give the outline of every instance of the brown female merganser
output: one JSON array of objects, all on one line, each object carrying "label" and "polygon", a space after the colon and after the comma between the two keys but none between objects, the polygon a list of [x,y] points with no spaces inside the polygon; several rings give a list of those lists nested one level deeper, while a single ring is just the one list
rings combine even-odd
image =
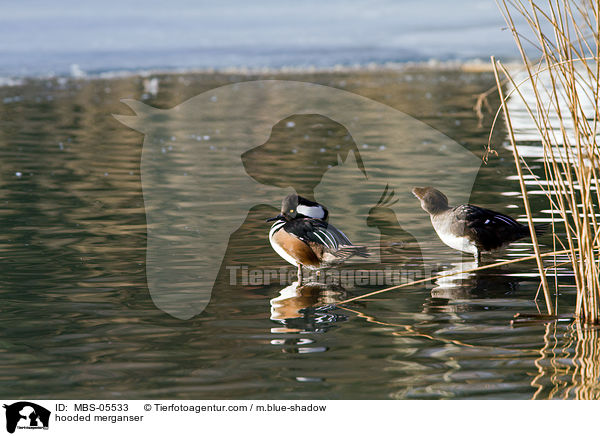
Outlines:
[{"label": "brown female merganser", "polygon": [[[502,247],[510,243],[530,235],[529,227],[518,222],[511,217],[498,212],[467,204],[454,207],[449,206],[447,197],[440,191],[432,187],[416,187],[411,191],[421,201],[421,206],[430,216],[433,227],[440,238],[446,245],[460,251],[473,254],[478,261],[481,259],[481,253],[491,251]],[[547,223],[535,227],[536,234],[540,235],[547,229]]]}]

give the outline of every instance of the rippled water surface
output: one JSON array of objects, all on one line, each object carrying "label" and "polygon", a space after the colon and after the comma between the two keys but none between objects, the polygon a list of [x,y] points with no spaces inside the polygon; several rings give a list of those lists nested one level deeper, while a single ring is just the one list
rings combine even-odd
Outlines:
[{"label": "rippled water surface", "polygon": [[[198,74],[89,80],[39,80],[0,89],[0,194],[1,234],[0,391],[3,397],[94,398],[287,399],[598,398],[599,336],[596,330],[577,329],[567,321],[510,325],[515,313],[536,313],[543,300],[534,301],[538,286],[534,262],[433,280],[337,306],[330,304],[386,287],[383,283],[297,284],[241,278],[232,282],[228,266],[238,267],[237,272],[287,267],[268,245],[266,218],[274,215],[280,198],[267,198],[250,208],[241,226],[231,235],[207,308],[189,319],[173,317],[157,307],[148,289],[146,261],[148,233],[140,167],[144,136],[118,122],[111,114],[131,114],[120,98],[142,99],[145,103],[165,110],[218,86],[249,80],[277,78],[319,83],[362,95],[406,113],[482,158],[492,117],[488,112],[481,126],[472,108],[477,94],[494,86],[489,73],[456,71],[408,70],[249,76],[218,74]],[[443,245],[433,233],[428,218],[408,191],[414,182],[444,187],[450,199],[462,198],[519,217],[524,213],[510,152],[501,146],[505,135],[499,127],[493,141],[498,153],[479,169],[472,194],[443,178],[423,179],[432,155],[416,152],[411,157],[395,160],[380,137],[385,126],[364,133],[373,140],[357,144],[341,124],[315,114],[295,116],[274,128],[269,140],[244,156],[245,171],[265,186],[331,198],[332,222],[359,241],[380,249],[381,265],[353,263],[350,271],[401,269],[421,278],[422,274],[470,268],[473,262]],[[400,203],[375,205],[384,192],[381,186],[355,184],[340,162],[362,155],[397,183],[394,194]],[[199,174],[174,198],[184,204],[204,184],[223,183],[220,204],[235,206],[227,195],[228,162],[214,164],[210,178]],[[531,252],[526,240],[485,260],[514,258]],[[557,296],[562,312],[571,312],[575,290]],[[227,139],[226,124],[220,138],[202,138],[220,151]],[[532,196],[535,211],[549,210],[541,196]],[[206,207],[204,216],[217,225],[222,218]],[[397,134],[409,143],[417,134],[407,128]],[[459,175],[468,170],[449,159],[448,164]],[[255,101],[251,109],[259,112],[262,102]],[[192,293],[202,282],[187,284]],[[177,172],[188,163],[177,159]]]}]

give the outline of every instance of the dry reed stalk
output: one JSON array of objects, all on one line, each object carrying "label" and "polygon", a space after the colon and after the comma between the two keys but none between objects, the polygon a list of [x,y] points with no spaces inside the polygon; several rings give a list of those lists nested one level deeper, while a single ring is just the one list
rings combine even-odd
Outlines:
[{"label": "dry reed stalk", "polygon": [[[511,260],[498,262],[481,266],[475,268],[457,271],[438,275],[393,286],[387,288],[374,291],[334,303],[334,304],[339,305],[359,300],[380,294],[410,286],[423,283],[430,281],[461,274],[475,272],[499,267],[504,266],[509,264],[513,264],[536,259],[537,255],[533,255]],[[568,254],[569,250],[560,250],[559,251],[547,252],[538,255],[542,258],[565,254]],[[545,268],[553,268],[559,266],[555,264]],[[597,250],[600,247],[596,247]]]},{"label": "dry reed stalk", "polygon": [[[531,226],[532,220],[523,174],[520,169],[522,165],[528,168],[527,163],[518,153],[518,131],[511,122],[514,115],[508,112],[508,96],[504,96],[497,72],[502,72],[513,88],[508,94],[522,105],[542,146],[545,178],[539,186],[545,193],[553,210],[558,214],[558,220],[552,215],[553,242],[567,251],[577,286],[576,317],[583,321],[596,324],[600,322],[600,254],[597,247],[600,240],[600,225],[598,221],[598,207],[600,200],[599,168],[600,164],[599,134],[600,108],[600,37],[599,1],[593,0],[578,2],[570,0],[525,1],[517,0],[499,0],[498,5],[518,47],[525,73],[525,80],[519,80],[516,73],[510,73],[500,62],[493,62],[503,110],[523,193],[527,216]],[[552,307],[541,259],[538,255],[538,264],[548,311]],[[539,61],[533,62],[524,47],[525,42],[534,44]],[[525,19],[524,29],[516,29],[513,14]],[[532,234],[535,251],[539,253],[536,240]],[[526,37],[521,31],[531,32],[532,36]],[[564,230],[557,229],[559,224]]]},{"label": "dry reed stalk", "polygon": [[540,273],[540,278],[547,308],[548,314],[553,315],[554,309],[547,280],[546,273],[541,255],[534,224],[524,179],[521,166],[521,160],[519,156],[513,129],[505,99],[503,94],[502,87],[499,77],[496,62],[492,56],[495,78],[500,96],[502,106],[507,124],[510,137],[511,144],[517,172],[519,179],[526,213],[535,255],[536,262]]}]

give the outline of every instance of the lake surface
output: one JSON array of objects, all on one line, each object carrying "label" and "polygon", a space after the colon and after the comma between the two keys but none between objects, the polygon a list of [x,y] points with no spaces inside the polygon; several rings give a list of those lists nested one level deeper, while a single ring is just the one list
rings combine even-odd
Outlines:
[{"label": "lake surface", "polygon": [[[534,300],[539,285],[534,261],[434,280],[336,306],[330,304],[386,287],[382,284],[340,284],[296,286],[292,283],[231,280],[227,265],[254,270],[288,267],[269,247],[267,218],[274,215],[281,197],[268,198],[252,207],[230,239],[207,307],[187,320],[175,317],[158,308],[149,291],[147,269],[148,230],[140,163],[145,136],[118,122],[111,114],[132,114],[119,100],[128,97],[165,110],[219,86],[257,79],[278,79],[317,83],[365,96],[409,115],[482,158],[493,116],[487,112],[481,126],[472,108],[477,94],[495,85],[491,73],[454,70],[404,69],[261,75],[209,74],[164,75],[88,80],[63,79],[25,80],[21,85],[0,88],[0,193],[1,234],[0,391],[7,398],[330,399],[493,399],[599,398],[599,332],[562,321],[510,325],[515,314],[544,311],[544,300]],[[472,261],[442,244],[432,231],[428,218],[408,192],[412,180],[422,181],[431,155],[417,152],[408,160],[380,160],[379,165],[399,182],[393,196],[402,200],[394,208],[375,205],[383,190],[351,184],[351,176],[335,166],[338,156],[334,149],[358,149],[367,158],[387,145],[377,139],[381,129],[365,132],[373,141],[354,144],[342,125],[316,115],[299,115],[274,128],[270,139],[245,158],[245,170],[261,183],[283,189],[293,186],[301,193],[348,198],[343,205],[331,199],[331,222],[359,241],[379,247],[380,265],[352,263],[351,271],[402,267],[416,275],[470,268]],[[480,168],[471,193],[451,184],[445,189],[450,199],[470,197],[471,202],[519,217],[524,214],[510,151],[502,147],[505,132],[498,126],[492,141],[498,153]],[[531,254],[526,240],[488,258],[487,262]],[[198,174],[174,199],[185,203],[194,197],[201,183],[214,183]],[[557,298],[561,313],[571,313],[576,293],[565,288]],[[541,219],[548,208],[542,195],[533,195],[532,206]],[[370,228],[361,228],[349,215],[359,209],[370,218]],[[329,172],[338,176],[321,192],[315,178]],[[226,186],[229,163],[212,168]],[[293,147],[307,135],[306,154],[293,152]],[[175,169],[186,168],[173,142]],[[206,216],[218,224],[223,217],[206,208]],[[409,142],[416,132],[407,128],[399,134]],[[223,190],[222,204],[236,207]],[[562,284],[571,280],[567,271],[560,271]],[[204,283],[187,283],[191,292]],[[429,181],[442,188],[445,178]]]}]

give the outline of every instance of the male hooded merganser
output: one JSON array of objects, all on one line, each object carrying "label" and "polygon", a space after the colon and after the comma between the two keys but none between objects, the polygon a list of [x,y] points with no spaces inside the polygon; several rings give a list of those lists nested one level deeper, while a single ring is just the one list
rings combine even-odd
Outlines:
[{"label": "male hooded merganser", "polygon": [[[479,262],[481,258],[481,253],[491,251],[530,235],[529,227],[521,224],[512,218],[504,214],[472,205],[467,204],[454,207],[449,207],[447,197],[437,189],[430,187],[416,187],[411,191],[420,200],[422,208],[429,213],[433,227],[440,238],[445,244],[457,250],[473,254]],[[534,227],[536,234],[540,235],[546,230],[547,224]]]},{"label": "male hooded merganser", "polygon": [[293,265],[298,266],[298,280],[302,279],[302,266],[315,270],[329,267],[341,262],[355,255],[368,258],[367,247],[353,245],[345,234],[327,222],[329,213],[325,207],[318,203],[309,200],[295,194],[291,194],[284,198],[280,214],[275,217],[267,219],[267,222],[276,221],[272,226],[269,233],[269,240],[274,250],[285,260]]}]

